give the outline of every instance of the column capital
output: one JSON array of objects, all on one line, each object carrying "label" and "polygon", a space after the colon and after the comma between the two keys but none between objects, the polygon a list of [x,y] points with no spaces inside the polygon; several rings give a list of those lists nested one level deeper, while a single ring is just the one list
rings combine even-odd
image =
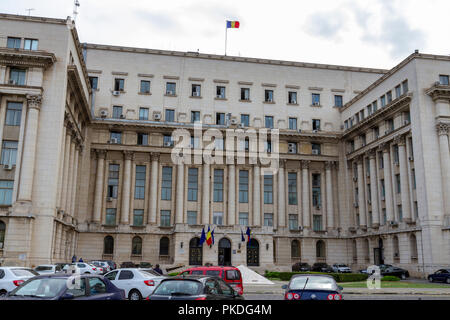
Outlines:
[{"label": "column capital", "polygon": [[336,165],[336,162],[334,161],[329,161],[325,162],[325,169],[328,170],[333,170]]},{"label": "column capital", "polygon": [[100,149],[96,149],[94,150],[96,155],[97,159],[106,159],[107,151],[105,150]]},{"label": "column capital", "polygon": [[309,160],[301,160],[301,165],[302,169],[309,169],[311,161]]},{"label": "column capital", "polygon": [[226,159],[226,164],[229,165],[235,165],[235,157],[233,156],[227,156]]},{"label": "column capital", "polygon": [[399,146],[405,146],[406,144],[406,140],[404,135],[399,135],[394,137],[394,143],[398,145]]},{"label": "column capital", "polygon": [[29,108],[31,108],[35,109],[40,110],[42,102],[42,95],[32,95],[28,94],[27,96],[26,94],[27,104]]},{"label": "column capital", "polygon": [[449,133],[450,125],[448,124],[442,123],[438,123],[436,126],[437,134],[440,136],[445,135],[449,135]]},{"label": "column capital", "polygon": [[134,160],[134,152],[130,151],[123,151],[125,161],[126,160]]},{"label": "column capital", "polygon": [[279,168],[285,168],[286,166],[287,160],[285,159],[280,159],[279,162]]},{"label": "column capital", "polygon": [[360,155],[356,157],[355,156],[355,161],[357,164],[358,165],[364,164],[363,163],[363,159],[365,158],[361,155]]},{"label": "column capital", "polygon": [[371,149],[369,150],[364,154],[371,159],[377,158],[376,157],[376,151],[375,149]]},{"label": "column capital", "polygon": [[390,152],[390,143],[387,142],[380,144],[378,147],[379,150],[383,151],[383,153],[387,153]]},{"label": "column capital", "polygon": [[150,153],[150,160],[153,161],[160,161],[160,153],[159,153],[154,152]]}]

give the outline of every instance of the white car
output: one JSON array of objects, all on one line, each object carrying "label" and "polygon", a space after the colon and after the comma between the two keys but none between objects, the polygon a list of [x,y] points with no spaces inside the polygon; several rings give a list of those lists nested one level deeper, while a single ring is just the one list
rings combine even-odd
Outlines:
[{"label": "white car", "polygon": [[40,275],[36,271],[30,268],[20,267],[0,267],[0,297],[5,296],[9,292],[13,290],[29,279],[35,276]]},{"label": "white car", "polygon": [[160,276],[140,269],[134,268],[124,268],[122,269],[114,270],[104,275],[109,279],[115,286],[121,289],[125,290],[125,296],[130,300],[140,300],[149,296],[159,284],[162,280],[166,278],[165,276]]},{"label": "white car", "polygon": [[100,267],[102,272],[101,274],[104,274],[112,270],[111,269],[111,268],[107,262],[103,261],[91,261],[91,265],[92,264],[97,267]]},{"label": "white car", "polygon": [[41,275],[44,274],[53,274],[59,272],[63,271],[62,270],[60,265],[38,265],[34,270]]},{"label": "white car", "polygon": [[350,268],[347,265],[343,264],[334,264],[332,267],[333,271],[336,273],[350,273],[352,272]]},{"label": "white car", "polygon": [[66,273],[71,273],[90,274],[100,274],[101,272],[94,266],[87,263],[81,262],[77,262],[75,263],[69,264],[64,267],[63,271]]}]

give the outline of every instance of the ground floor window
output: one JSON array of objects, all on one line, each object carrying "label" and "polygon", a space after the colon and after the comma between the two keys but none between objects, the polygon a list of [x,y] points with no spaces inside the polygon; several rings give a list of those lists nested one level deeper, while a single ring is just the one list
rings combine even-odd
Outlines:
[{"label": "ground floor window", "polygon": [[247,265],[250,266],[259,266],[259,244],[257,240],[256,239],[252,239],[248,242],[247,243]]},{"label": "ground floor window", "polygon": [[196,237],[197,238],[192,238],[189,243],[189,265],[196,266],[201,266],[202,264],[202,246],[200,243],[200,239]]},{"label": "ground floor window", "polygon": [[0,205],[11,205],[12,203],[12,197],[14,181],[2,180],[0,180]]},{"label": "ground floor window", "polygon": [[112,255],[114,251],[114,238],[111,236],[106,236],[104,239],[104,247],[103,254],[108,255]]}]

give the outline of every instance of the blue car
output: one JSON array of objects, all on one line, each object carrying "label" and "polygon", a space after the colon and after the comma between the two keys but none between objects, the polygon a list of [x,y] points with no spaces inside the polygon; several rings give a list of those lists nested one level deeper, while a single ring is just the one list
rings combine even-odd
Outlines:
[{"label": "blue car", "polygon": [[75,275],[71,274],[50,274],[44,275],[36,276],[28,280],[18,287],[7,294],[4,300],[125,300],[125,294],[124,290],[118,288],[110,281],[102,276],[86,274]]},{"label": "blue car", "polygon": [[450,269],[441,269],[435,272],[435,273],[428,276],[428,280],[431,282],[444,282],[450,284]]},{"label": "blue car", "polygon": [[343,288],[338,285],[332,276],[324,275],[307,275],[294,275],[291,279],[288,285],[283,285],[282,288],[286,290],[284,295],[284,299],[293,301],[306,300],[343,300],[342,292]]}]

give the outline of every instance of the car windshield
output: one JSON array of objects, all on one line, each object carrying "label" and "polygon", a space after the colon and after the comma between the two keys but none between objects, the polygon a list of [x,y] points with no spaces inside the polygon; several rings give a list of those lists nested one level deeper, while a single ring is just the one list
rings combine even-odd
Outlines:
[{"label": "car windshield", "polygon": [[[310,290],[336,290],[337,286],[334,279],[326,277],[297,277],[292,279],[289,287],[291,291],[292,290],[303,290],[301,289]],[[306,283],[306,288],[305,286]]]},{"label": "car windshield", "polygon": [[66,278],[40,278],[38,279],[31,280],[21,286],[12,291],[10,295],[15,296],[37,297],[40,298],[53,298],[57,296],[66,285]]},{"label": "car windshield", "polygon": [[142,275],[147,277],[150,276],[154,277],[155,276],[161,276],[160,274],[152,270],[143,270],[139,271]]},{"label": "car windshield", "polygon": [[37,272],[31,269],[11,269],[12,272],[15,276],[20,277],[32,277],[40,274],[37,273]]},{"label": "car windshield", "polygon": [[35,268],[35,271],[51,271],[53,270],[52,266],[39,266]]},{"label": "car windshield", "polygon": [[195,295],[200,294],[202,286],[200,282],[193,280],[170,280],[162,282],[155,290],[153,294],[158,295],[168,296],[175,295]]}]

